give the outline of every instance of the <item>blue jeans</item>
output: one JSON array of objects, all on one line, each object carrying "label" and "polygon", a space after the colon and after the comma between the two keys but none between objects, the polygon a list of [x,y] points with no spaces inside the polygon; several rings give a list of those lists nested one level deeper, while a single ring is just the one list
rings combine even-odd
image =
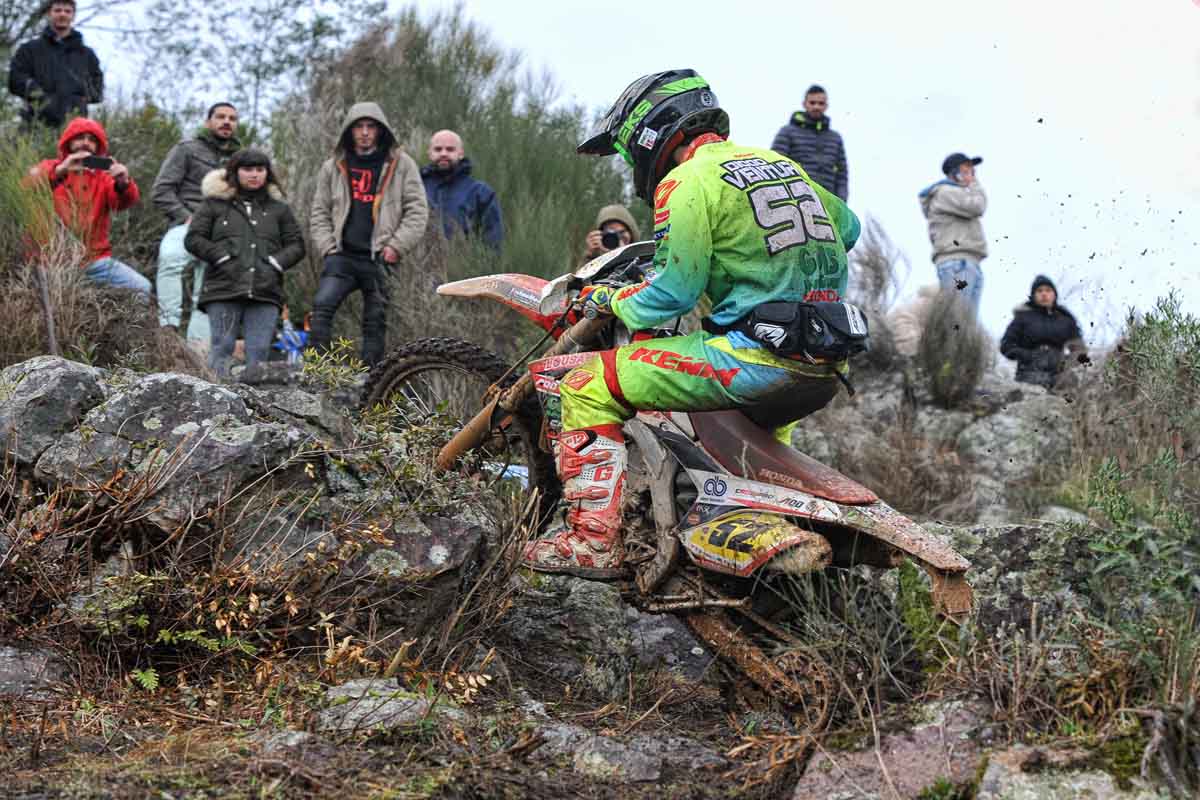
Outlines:
[{"label": "blue jeans", "polygon": [[131,289],[142,293],[149,297],[151,290],[151,285],[150,281],[128,265],[112,257],[105,257],[93,262],[86,267],[84,273],[87,278],[95,283],[122,289]]},{"label": "blue jeans", "polygon": [[954,292],[964,301],[969,304],[974,315],[978,317],[983,285],[983,278],[980,263],[965,259],[952,259],[935,264],[939,283],[944,291]]},{"label": "blue jeans", "polygon": [[247,370],[267,362],[280,309],[272,303],[243,300],[211,302],[206,304],[211,323],[211,345],[209,355],[209,365],[219,377],[228,377],[236,341],[240,330],[245,343],[246,363]]},{"label": "blue jeans", "polygon": [[188,229],[188,224],[180,224],[169,229],[160,243],[156,276],[156,285],[161,325],[177,327],[181,321],[183,302],[183,274],[190,264],[193,271],[193,290],[189,305],[192,310],[187,332],[187,339],[210,340],[210,329],[208,316],[196,307],[203,283],[204,264],[190,255],[184,247],[184,239]]}]

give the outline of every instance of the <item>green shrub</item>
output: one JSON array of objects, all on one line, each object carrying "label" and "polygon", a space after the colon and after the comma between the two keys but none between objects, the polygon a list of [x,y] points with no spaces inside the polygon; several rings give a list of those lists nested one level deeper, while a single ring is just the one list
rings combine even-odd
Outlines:
[{"label": "green shrub", "polygon": [[917,359],[926,377],[932,397],[942,407],[949,409],[970,399],[988,366],[993,363],[992,342],[975,318],[968,304],[952,293],[942,292],[931,305],[921,336]]}]

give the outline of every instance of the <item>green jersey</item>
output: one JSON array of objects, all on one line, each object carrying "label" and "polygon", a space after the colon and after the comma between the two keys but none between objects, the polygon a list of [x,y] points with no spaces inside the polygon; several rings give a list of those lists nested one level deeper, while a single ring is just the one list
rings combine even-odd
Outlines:
[{"label": "green jersey", "polygon": [[655,192],[654,236],[657,242],[653,273],[645,282],[619,290],[612,303],[613,312],[633,330],[653,327],[691,310],[705,292],[712,302],[711,319],[721,325],[731,325],[762,303],[777,301],[832,300],[844,296],[847,279],[847,251],[854,246],[860,231],[860,222],[843,201],[811,180],[796,162],[768,149],[741,146],[729,141],[716,141],[698,146],[691,158],[667,173]]}]

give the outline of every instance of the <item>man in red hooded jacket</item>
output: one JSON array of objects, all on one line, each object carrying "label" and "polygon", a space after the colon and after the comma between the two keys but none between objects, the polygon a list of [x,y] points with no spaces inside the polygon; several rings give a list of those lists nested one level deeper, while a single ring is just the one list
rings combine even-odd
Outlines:
[{"label": "man in red hooded jacket", "polygon": [[[34,167],[30,174],[35,180],[49,182],[57,214],[70,231],[75,234],[86,249],[85,275],[94,282],[138,291],[148,295],[151,289],[150,281],[128,265],[112,257],[112,248],[109,237],[112,212],[129,208],[139,201],[140,193],[126,166],[109,157],[107,134],[98,122],[84,118],[75,118],[66,126],[58,141],[59,158],[44,160]],[[103,166],[85,163],[91,156],[108,160]]]}]

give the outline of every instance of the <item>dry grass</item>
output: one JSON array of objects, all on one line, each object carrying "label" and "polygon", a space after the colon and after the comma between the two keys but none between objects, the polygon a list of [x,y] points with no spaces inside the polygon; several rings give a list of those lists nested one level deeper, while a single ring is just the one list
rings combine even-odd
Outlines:
[{"label": "dry grass", "polygon": [[172,330],[160,328],[154,302],[132,292],[96,286],[85,279],[71,254],[61,252],[71,245],[59,243],[60,250],[42,260],[0,275],[0,317],[6,321],[0,329],[0,365],[9,365],[51,352],[50,331],[53,326],[61,356],[101,367],[125,366],[143,371],[173,371],[202,376],[208,375],[205,365]]},{"label": "dry grass", "polygon": [[878,220],[867,216],[859,241],[849,255],[848,299],[866,312],[869,321],[871,344],[871,350],[855,362],[856,369],[880,372],[890,371],[896,365],[896,351],[893,338],[886,321],[887,314],[893,305],[911,268],[904,253],[894,244]]}]

